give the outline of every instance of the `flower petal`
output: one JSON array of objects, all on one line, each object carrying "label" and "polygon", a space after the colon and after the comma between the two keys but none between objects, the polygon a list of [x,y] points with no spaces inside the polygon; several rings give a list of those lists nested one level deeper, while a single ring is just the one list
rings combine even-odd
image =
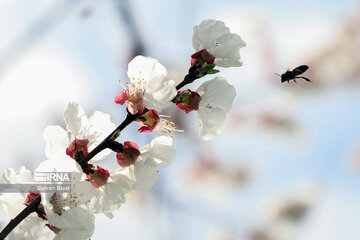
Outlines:
[{"label": "flower petal", "polygon": [[199,134],[201,138],[205,140],[209,140],[213,138],[217,135],[221,134],[225,126],[226,118],[226,114],[224,110],[220,108],[210,108],[212,109],[205,108],[201,108],[197,111],[198,113],[198,122]]},{"label": "flower petal", "polygon": [[239,35],[230,33],[226,33],[217,38],[216,43],[217,41],[218,45],[213,54],[216,58],[215,59],[215,63],[217,66],[224,67],[237,67],[242,66],[242,62],[240,62],[240,56],[239,52],[240,48],[245,47],[246,45]]},{"label": "flower petal", "polygon": [[153,186],[157,179],[157,167],[155,167],[148,165],[144,162],[142,161],[138,161],[140,162],[135,162],[135,164],[130,166],[129,169],[131,178],[135,180],[135,184],[133,186],[133,190],[140,190],[140,191],[149,189]]},{"label": "flower petal", "polygon": [[83,174],[82,170],[79,164],[73,159],[67,156],[63,157],[65,158],[61,158],[52,160],[46,160],[41,162],[35,170],[34,173],[41,172],[71,172],[71,182],[74,183],[79,182]]},{"label": "flower petal", "polygon": [[45,153],[47,158],[50,159],[55,159],[59,157],[62,157],[66,155],[66,148],[69,147],[70,141],[69,143],[68,132],[63,129],[62,127],[58,126],[48,126],[44,131],[43,136],[46,142],[46,146]]},{"label": "flower petal", "polygon": [[141,150],[141,154],[138,161],[142,161],[145,165],[155,167],[162,167],[166,166],[170,164],[175,160],[176,156],[176,152],[172,145],[172,138],[168,136],[164,135],[160,135],[153,139],[151,143],[143,148]]},{"label": "flower petal", "polygon": [[77,204],[86,205],[88,202],[97,197],[98,193],[96,189],[92,186],[90,182],[86,181],[79,181],[72,185],[71,192],[71,197],[68,196],[67,198],[69,201],[68,205],[71,207],[76,207]]},{"label": "flower petal", "polygon": [[17,170],[16,171],[12,168],[8,168],[3,171],[2,173],[2,177],[5,183],[10,184],[20,184],[26,182],[32,182],[33,180],[31,171],[22,166]]},{"label": "flower petal", "polygon": [[158,76],[153,78],[149,81],[147,85],[146,90],[144,97],[144,104],[147,108],[152,109],[156,109],[154,110],[160,111],[167,106],[172,99],[176,96],[177,92],[175,83],[176,82],[164,76]]},{"label": "flower petal", "polygon": [[24,207],[25,197],[20,193],[2,193],[0,196],[0,201],[2,204],[4,211],[6,214],[8,220],[10,220],[18,215],[25,206]]},{"label": "flower petal", "polygon": [[116,127],[116,126],[110,119],[110,115],[99,111],[96,111],[89,117],[88,124],[84,133],[84,138],[88,139],[89,141],[99,143],[105,139]]},{"label": "flower petal", "polygon": [[158,167],[166,166],[172,163],[175,159],[176,153],[172,146],[172,138],[165,135],[161,135],[154,138],[150,144],[141,149],[141,154],[138,159],[134,164],[129,167],[129,172],[130,178],[136,182],[133,186],[133,190],[147,190],[151,188],[156,181],[157,177]]},{"label": "flower petal", "polygon": [[[92,142],[92,143],[89,147],[89,152],[91,151],[103,141],[116,127],[116,126],[110,119],[110,115],[103,113],[99,111],[95,111],[89,118],[87,129],[85,130],[84,137],[85,138]],[[101,160],[107,157],[111,152],[111,150],[107,149],[105,149],[92,158],[92,162]]]},{"label": "flower petal", "polygon": [[194,27],[193,30],[193,35],[192,42],[194,49],[198,51],[204,49],[211,49],[216,47],[216,39],[223,34],[228,33],[230,33],[230,29],[225,26],[224,22],[211,19],[207,19],[209,20],[203,20],[200,24],[200,25]]},{"label": "flower petal", "polygon": [[209,105],[210,107],[221,108],[227,113],[230,109],[234,99],[236,95],[235,87],[228,83],[225,78],[217,77],[213,79],[203,83],[198,87],[197,91],[201,96],[200,107],[205,107],[203,106]]},{"label": "flower petal", "polygon": [[148,82],[153,78],[157,76],[162,75],[166,76],[167,72],[164,66],[161,64],[155,59],[154,58],[141,56],[139,55],[134,58],[128,65],[128,71],[127,73],[130,80],[131,81],[136,81],[144,79],[144,80]]},{"label": "flower petal", "polygon": [[88,123],[88,119],[84,112],[82,108],[79,104],[74,102],[70,102],[67,107],[67,108],[64,113],[64,119],[67,125],[66,129],[70,131],[74,137],[82,138],[81,134],[86,127]]},{"label": "flower petal", "polygon": [[240,58],[239,49],[246,45],[239,35],[230,33],[229,27],[228,29],[223,22],[214,20],[203,20],[200,25],[194,27],[193,40],[193,47],[198,51],[205,49],[212,55],[215,56],[215,65],[223,67],[238,67],[242,65]]},{"label": "flower petal", "polygon": [[62,240],[70,240],[77,239],[82,240],[89,239],[92,235],[94,231],[94,222],[95,218],[92,213],[80,207],[76,207],[70,209],[66,211],[60,216],[56,214],[51,211],[47,211],[45,210],[50,224],[62,230],[53,239]]},{"label": "flower petal", "polygon": [[110,171],[110,180],[104,185],[98,189],[99,193],[99,197],[94,201],[92,201],[90,205],[90,209],[96,213],[103,213],[108,214],[118,209],[125,201],[125,194],[129,192],[131,188],[134,183],[129,177],[125,175],[123,169],[119,169]]}]

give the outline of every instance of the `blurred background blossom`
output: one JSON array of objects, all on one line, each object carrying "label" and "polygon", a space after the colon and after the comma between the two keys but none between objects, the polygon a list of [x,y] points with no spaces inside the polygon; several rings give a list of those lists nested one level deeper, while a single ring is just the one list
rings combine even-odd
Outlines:
[{"label": "blurred background blossom", "polygon": [[[127,63],[138,54],[157,58],[169,71],[169,76],[179,83],[186,74],[193,51],[191,43],[192,27],[209,18],[224,21],[231,31],[239,34],[248,45],[240,51],[244,65],[239,68],[220,69],[220,76],[226,77],[236,87],[238,95],[229,114],[225,133],[210,141],[199,141],[195,124],[196,113],[185,115],[173,106],[165,110],[185,133],[175,134],[174,143],[178,153],[175,164],[160,170],[160,179],[151,191],[128,196],[127,202],[116,213],[113,220],[97,215],[94,239],[152,239],[265,240],[309,240],[316,239],[339,240],[360,238],[358,223],[360,212],[358,205],[360,198],[360,84],[360,3],[355,0],[284,1],[248,0],[203,1],[177,0],[130,1],[122,0],[95,1],[67,0],[50,1],[42,0],[1,0],[0,5],[0,155],[0,169],[24,166],[32,169],[45,159],[43,129],[49,125],[64,125],[62,114],[69,100],[76,100],[84,107],[87,115],[97,109],[110,114],[117,125],[124,119],[124,109],[113,102],[116,93],[121,90],[118,80],[127,81]],[[301,81],[281,84],[275,73],[280,73],[306,63],[311,68],[304,75],[312,79],[312,83]],[[137,134],[135,123],[122,134],[121,139],[135,141],[142,147],[151,141],[153,134]],[[114,154],[104,166],[116,166]],[[204,80],[200,79],[191,86],[194,91]],[[5,217],[1,209],[0,220],[4,221]]]}]

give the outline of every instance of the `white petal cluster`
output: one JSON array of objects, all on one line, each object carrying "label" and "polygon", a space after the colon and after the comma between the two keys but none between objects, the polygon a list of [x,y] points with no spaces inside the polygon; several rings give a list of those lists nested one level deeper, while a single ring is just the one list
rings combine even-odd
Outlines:
[{"label": "white petal cluster", "polygon": [[60,216],[56,214],[52,214],[48,215],[48,211],[46,211],[49,223],[62,230],[55,236],[54,240],[70,240],[74,239],[85,240],[89,239],[93,234],[94,230],[94,224],[95,218],[93,214],[83,208],[79,207],[75,207],[66,211]]},{"label": "white petal cluster", "polygon": [[167,77],[167,71],[163,65],[159,63],[156,59],[149,57],[140,56],[136,56],[128,65],[128,70],[127,74],[133,86],[145,86],[143,100],[145,106],[149,109],[154,109],[160,111],[174,98],[177,92],[175,82]]},{"label": "white petal cluster", "polygon": [[[84,180],[84,175],[81,168],[75,160],[67,156],[62,156],[41,162],[35,170],[35,173],[44,172],[71,172],[71,182],[72,190],[71,194],[55,193],[45,192],[41,193],[42,202],[49,224],[54,227],[61,230],[56,235],[54,239],[59,240],[80,239],[86,239],[90,238],[94,231],[94,217],[93,213],[104,213],[107,217],[112,217],[112,212],[118,209],[121,204],[125,202],[125,195],[130,191],[146,190],[151,188],[158,178],[157,174],[158,168],[166,166],[172,163],[175,159],[176,153],[172,145],[172,138],[165,135],[158,135],[151,143],[140,150],[141,153],[134,165],[126,168],[117,169],[110,171],[110,176],[106,184],[96,189],[88,182]],[[28,239],[33,239],[40,238],[46,222],[38,217],[35,213],[25,220],[27,221],[23,221],[19,228],[24,236],[30,235]],[[0,199],[9,217],[16,216],[20,211],[26,197],[18,194],[4,197],[4,194]],[[22,183],[21,177],[23,173],[29,173],[30,171],[23,167],[18,170],[10,169],[5,170],[3,174],[3,179],[8,183]],[[15,236],[16,232],[14,230],[11,236]],[[56,145],[56,139],[51,141]],[[17,202],[12,198],[17,197]]]},{"label": "white petal cluster", "polygon": [[198,26],[193,27],[193,32],[192,43],[195,50],[198,51],[205,49],[211,54],[215,57],[215,65],[222,67],[238,67],[243,65],[240,59],[239,49],[246,45],[239,35],[230,32],[229,28],[225,26],[224,22],[211,19],[207,20],[203,20]]},{"label": "white petal cluster", "polygon": [[[93,213],[86,209],[86,205],[88,201],[95,197],[97,193],[90,183],[84,181],[84,175],[80,166],[72,159],[68,156],[61,158],[48,160],[41,162],[34,172],[71,172],[71,187],[72,192],[68,194],[64,193],[41,192],[41,198],[48,221],[51,226],[54,226],[60,230],[54,239],[59,240],[63,240],[78,239],[82,240],[89,239],[92,235],[94,231],[94,218]],[[57,184],[57,182],[52,182],[52,184]]]},{"label": "white petal cluster", "polygon": [[146,190],[151,188],[154,184],[158,178],[157,176],[158,168],[166,166],[170,164],[174,161],[176,156],[176,152],[172,145],[172,137],[165,135],[158,135],[150,144],[141,149],[141,154],[138,158],[134,165],[131,165],[129,170],[130,178],[135,181],[133,188],[135,190]]},{"label": "white petal cluster", "polygon": [[89,210],[95,213],[103,213],[107,216],[111,218],[112,216],[112,212],[120,208],[121,204],[125,203],[125,196],[128,192],[132,190],[134,183],[128,176],[128,170],[124,169],[116,169],[111,171],[110,172],[110,176],[107,182],[102,186],[97,189],[97,194],[95,198],[91,200],[87,206]]},{"label": "white petal cluster", "polygon": [[205,140],[209,140],[220,134],[223,130],[225,126],[226,120],[226,114],[230,109],[232,105],[234,99],[236,95],[235,87],[231,85],[227,82],[225,78],[217,77],[200,85],[197,91],[200,95],[202,99],[201,99],[197,113],[198,113],[198,124],[199,134],[201,138]]},{"label": "white petal cluster", "polygon": [[32,178],[30,179],[24,179],[28,177],[25,177],[31,175],[31,171],[22,166],[17,170],[12,169],[14,168],[9,168],[5,169],[2,173],[2,178],[6,184],[19,184],[24,182],[27,180],[32,180]]},{"label": "white petal cluster", "polygon": [[[45,221],[38,217],[36,213],[32,213],[27,217],[8,235],[7,239],[12,240],[17,240],[22,239],[26,240],[41,239],[49,239],[50,235],[42,232],[45,227]],[[15,217],[25,208],[24,203],[25,202],[26,194],[13,192],[15,193],[2,193],[0,196],[0,201],[7,217],[7,221],[9,221]],[[10,168],[4,170],[2,176],[5,183],[10,184],[18,184],[22,183],[21,175],[22,176],[26,175],[31,172],[23,166],[17,170]]]},{"label": "white petal cluster", "polygon": [[[35,173],[52,172],[71,172],[71,183],[72,193],[63,193],[41,192],[41,202],[47,217],[47,222],[38,217],[36,213],[32,213],[29,217],[25,218],[16,229],[9,234],[9,239],[49,239],[49,233],[43,233],[43,229],[47,223],[59,230],[54,239],[59,240],[69,240],[74,239],[85,240],[90,238],[94,231],[94,218],[93,213],[86,208],[89,201],[96,197],[97,193],[90,183],[84,180],[84,175],[80,166],[71,158],[65,155],[58,155],[49,153],[53,158],[49,160],[42,161],[35,170]],[[25,207],[24,205],[26,194],[14,193],[1,194],[0,200],[7,214],[8,218],[13,218]],[[29,179],[23,179],[28,177],[31,172],[24,167],[16,170],[10,168],[5,170],[2,175],[5,183],[14,184],[29,183]],[[50,182],[47,184],[58,184],[62,182]],[[55,140],[51,141],[56,145]]]},{"label": "white petal cluster", "polygon": [[[95,213],[102,213],[111,218],[113,214],[125,201],[126,194],[132,191],[148,190],[153,186],[158,178],[158,169],[172,163],[176,157],[176,152],[172,145],[172,137],[160,134],[153,139],[151,143],[139,150],[138,146],[126,148],[120,153],[125,155],[126,150],[135,150],[135,156],[129,164],[119,165],[127,167],[107,171],[99,166],[95,170],[93,165],[79,164],[73,158],[73,149],[69,150],[71,157],[66,154],[67,148],[73,145],[73,140],[78,139],[82,148],[85,139],[89,141],[88,153],[97,146],[117,127],[111,121],[109,115],[96,111],[88,118],[81,106],[74,102],[70,102],[64,113],[65,129],[59,126],[50,126],[46,128],[43,135],[46,142],[46,160],[40,163],[34,172],[71,172],[71,193],[55,192],[41,192],[41,203],[44,209],[47,221],[42,219],[34,212],[27,218],[9,235],[9,239],[41,239],[49,235],[43,233],[45,224],[56,233],[54,240],[65,240],[76,239],[83,240],[91,238],[94,231]],[[127,101],[129,111],[129,103],[136,113],[142,113],[143,107],[160,111],[176,96],[177,92],[175,82],[167,77],[167,70],[156,59],[149,57],[137,56],[129,63],[127,72],[130,82],[127,89],[120,93],[117,103],[122,105]],[[225,126],[226,115],[229,111],[236,95],[235,87],[227,82],[225,78],[217,77],[200,85],[197,91],[201,98],[196,94],[196,107],[198,114],[198,125],[200,137],[207,140],[211,139],[222,132]],[[198,52],[204,49],[215,57],[215,65],[224,67],[241,66],[239,49],[245,46],[244,41],[236,34],[230,32],[223,22],[214,20],[203,20],[200,25],[194,27],[193,46]],[[0,201],[9,219],[14,218],[24,207],[26,194],[0,194]],[[15,183],[20,184],[26,182],[22,177],[25,173],[31,175],[30,171],[22,166],[19,170],[9,169],[4,170],[2,177],[6,183]],[[174,125],[163,120],[159,123],[158,130],[163,125],[163,132],[176,130]],[[111,153],[111,149],[106,149],[96,155],[91,161],[98,161],[103,159]],[[59,184],[57,181],[50,184]]]},{"label": "white petal cluster", "polygon": [[133,191],[146,190],[151,188],[158,178],[157,176],[158,168],[166,166],[172,163],[175,159],[176,154],[175,150],[172,146],[172,138],[165,135],[158,135],[151,143],[140,150],[140,154],[134,165],[125,168],[117,169],[110,171],[110,176],[107,183],[97,189],[98,195],[94,201],[93,199],[87,208],[96,213],[103,213],[106,215],[111,217],[113,211],[117,210],[125,201],[125,196],[128,192]]},{"label": "white petal cluster", "polygon": [[[45,226],[46,221],[38,217],[36,213],[31,213],[28,217],[23,220],[8,236],[6,239],[11,240],[17,240],[22,239],[26,240],[41,239],[48,240],[51,234],[43,233]],[[4,193],[0,195],[0,201],[7,217],[7,221],[9,221],[15,217],[25,208],[24,204],[25,198],[24,194],[18,193]]]},{"label": "white petal cluster", "polygon": [[[66,123],[66,130],[59,126],[48,126],[45,130],[43,135],[46,142],[46,155],[48,159],[52,159],[66,156],[66,149],[74,138],[85,139],[90,141],[89,152],[93,149],[115,129],[116,125],[111,122],[109,115],[96,110],[88,119],[83,109],[78,103],[70,102],[67,107],[64,113],[64,119]],[[106,149],[95,156],[92,160],[93,161],[101,160],[110,154],[111,150]],[[71,133],[72,136],[69,140],[68,133]]]}]

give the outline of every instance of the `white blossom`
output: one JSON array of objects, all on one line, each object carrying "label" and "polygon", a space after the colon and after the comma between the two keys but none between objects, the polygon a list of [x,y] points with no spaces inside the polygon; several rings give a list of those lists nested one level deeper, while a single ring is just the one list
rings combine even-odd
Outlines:
[{"label": "white blossom", "polygon": [[[84,181],[85,177],[80,166],[75,160],[64,154],[49,154],[50,156],[55,156],[55,158],[42,162],[36,170],[38,172],[56,171],[61,172],[71,172],[72,180],[72,194],[61,199],[61,203],[65,206],[69,206],[74,207],[80,205],[84,208],[93,213],[103,213],[108,216],[111,216],[111,213],[119,208],[125,201],[125,194],[129,192],[134,182],[130,180],[127,174],[123,174],[123,170],[117,169],[110,171],[110,175],[105,184],[95,189],[88,181]],[[62,148],[60,142],[66,142],[60,139],[59,135],[51,134],[48,138],[48,142],[52,142],[51,146],[57,146],[52,148],[52,150],[63,149],[64,150],[60,152],[64,152],[67,144],[63,144]],[[52,132],[59,131],[62,133],[66,131],[59,127],[50,128],[48,127],[47,129],[55,130]],[[46,194],[46,198],[50,199],[52,195]]]},{"label": "white blossom", "polygon": [[[139,147],[135,144],[129,144],[128,150],[135,147],[134,154],[131,150],[128,158],[135,161],[120,162],[128,157],[122,155],[117,159],[122,168],[109,171],[100,167],[96,169],[91,165],[80,165],[74,158],[78,159],[81,153],[85,155],[101,143],[116,127],[111,121],[109,115],[96,111],[88,118],[81,106],[73,101],[69,103],[64,113],[65,129],[59,126],[50,126],[46,128],[43,135],[46,142],[46,156],[48,160],[42,161],[36,169],[34,173],[53,172],[66,172],[71,173],[71,192],[57,191],[40,191],[41,201],[41,210],[37,209],[39,216],[33,212],[26,218],[11,232],[8,239],[43,239],[49,235],[43,232],[45,224],[55,233],[55,240],[90,239],[94,232],[95,213],[102,213],[111,218],[113,214],[125,201],[125,195],[131,191],[146,190],[151,188],[158,178],[158,169],[172,163],[176,157],[176,152],[172,145],[172,137],[166,135],[172,131],[183,131],[176,129],[175,124],[165,119],[159,119],[157,111],[161,111],[177,94],[175,81],[167,77],[167,69],[155,59],[150,57],[136,56],[128,65],[128,70],[127,74],[130,80],[125,90],[119,93],[115,99],[115,103],[123,104],[127,101],[127,110],[133,114],[143,114],[144,107],[154,111],[157,117],[151,124],[151,130],[155,129],[165,135],[159,135],[139,151]],[[226,115],[229,111],[236,94],[235,88],[223,78],[217,77],[204,83],[197,89],[198,117],[198,125],[200,137],[204,139],[210,139],[222,132],[225,126]],[[194,27],[192,42],[194,48],[202,53],[206,53],[217,66],[226,67],[241,66],[239,50],[246,45],[239,35],[230,32],[223,22],[214,20],[204,20],[199,25]],[[0,201],[9,220],[18,215],[24,207],[24,202],[29,202],[31,198],[22,193],[0,194]],[[9,168],[4,171],[2,175],[5,183],[13,183],[20,184],[27,181],[23,179],[24,174],[32,175],[24,166],[17,170]],[[111,149],[105,149],[92,158],[91,161],[102,160],[111,153]],[[117,154],[125,154],[125,143],[123,148],[116,149]],[[55,187],[68,182],[49,182]],[[203,62],[196,58],[203,68]],[[140,120],[144,123],[144,114]],[[152,123],[156,121],[160,121],[158,125]]]},{"label": "white blossom", "polygon": [[16,170],[12,169],[14,168],[9,168],[5,169],[2,173],[2,177],[5,183],[10,184],[18,184],[23,183],[23,182],[32,180],[32,175],[30,170],[26,169],[27,168],[23,166]]},{"label": "white blossom", "polygon": [[235,87],[231,85],[227,82],[225,78],[217,77],[213,79],[208,81],[201,84],[197,90],[201,97],[199,108],[197,111],[198,115],[198,122],[199,134],[202,139],[209,140],[213,138],[217,135],[221,134],[225,126],[226,120],[226,113],[229,112],[236,94]]},{"label": "white blossom", "polygon": [[121,205],[121,204],[125,203],[125,195],[131,190],[134,183],[128,176],[127,168],[120,168],[122,169],[117,169],[110,171],[110,176],[108,180],[104,185],[97,188],[97,197],[92,200],[88,205],[89,210],[95,213],[103,213],[107,216],[111,218],[112,212],[118,209]]},{"label": "white blossom", "polygon": [[[115,124],[111,122],[109,115],[96,110],[88,119],[80,105],[74,102],[70,102],[67,107],[64,113],[64,119],[66,123],[66,130],[59,126],[48,126],[44,131],[43,135],[46,142],[46,155],[48,159],[53,159],[66,155],[66,149],[74,138],[82,139],[86,139],[90,141],[89,151],[93,150],[104,139],[116,128]],[[91,161],[96,161],[104,158],[110,154],[112,150],[105,149],[94,157]],[[69,131],[72,135],[70,140],[68,136]]]},{"label": "white blossom", "polygon": [[[68,136],[68,132],[59,126],[50,126],[45,129],[44,136],[47,143],[46,148],[46,154],[49,160],[42,162],[36,170],[37,172],[55,171],[71,172],[72,176],[72,194],[61,199],[62,205],[74,207],[81,205],[89,211],[95,213],[103,213],[111,216],[111,212],[119,208],[121,204],[125,202],[125,194],[130,191],[133,181],[123,174],[118,170],[110,171],[110,176],[106,184],[96,189],[88,182],[84,181],[85,177],[80,167],[75,160],[66,155],[66,149],[70,143]],[[64,114],[67,130],[72,133],[73,138],[87,139],[94,143],[89,147],[89,151],[95,147],[112,132],[117,127],[110,120],[110,116],[96,111],[88,120],[83,110],[78,104],[70,102]],[[111,150],[106,149],[92,159],[99,160],[103,159]],[[50,198],[49,194],[46,194],[45,198]]]},{"label": "white blossom", "polygon": [[239,49],[246,45],[239,35],[230,32],[229,28],[225,26],[224,22],[208,19],[209,20],[204,20],[197,26],[193,27],[193,32],[192,43],[195,50],[198,51],[205,49],[211,54],[215,57],[215,65],[222,67],[238,67],[242,65],[240,58]]},{"label": "white blossom", "polygon": [[[71,190],[70,194],[64,193],[61,202],[62,207],[76,207],[80,205],[86,205],[89,201],[97,196],[97,192],[88,181],[85,181],[85,175],[82,170],[79,164],[73,159],[65,155],[63,158],[54,159],[42,161],[39,165],[35,170],[35,173],[52,172],[70,173],[71,177],[70,182],[64,182],[58,181],[54,182],[50,182],[50,184],[71,184]],[[50,199],[53,194],[52,192],[42,192],[42,199]]]},{"label": "white blossom", "polygon": [[[9,240],[19,240],[21,239],[26,240],[41,239],[46,240],[44,239],[49,239],[50,235],[51,234],[43,232],[45,225],[46,221],[38,217],[37,213],[32,213],[19,223],[19,224],[8,236],[6,239]],[[24,203],[25,201],[25,195],[21,193],[2,193],[0,196],[0,201],[7,217],[7,222],[16,217],[25,207]]]},{"label": "white blossom", "polygon": [[[92,235],[94,231],[94,215],[86,208],[86,204],[92,199],[96,197],[97,193],[95,189],[93,189],[90,183],[86,181],[83,181],[84,175],[81,168],[76,161],[66,156],[58,159],[46,160],[40,163],[35,172],[71,172],[71,192],[67,193],[63,192],[41,192],[41,198],[48,221],[51,226],[59,229],[54,239],[59,240],[66,240],[77,239],[82,240],[89,239]],[[53,184],[65,183],[67,182],[50,182]]]},{"label": "white blossom", "polygon": [[129,167],[129,175],[135,182],[132,190],[146,190],[151,188],[154,184],[158,177],[157,176],[158,168],[166,166],[170,164],[174,161],[176,156],[176,152],[172,145],[172,138],[166,135],[158,135],[150,144],[144,147],[140,150],[141,154],[140,155],[134,164]]},{"label": "white blossom", "polygon": [[[12,240],[17,240],[22,239],[26,240],[39,239],[48,239],[50,234],[43,233],[46,221],[38,217],[37,213],[32,213],[27,217],[8,235],[7,239]],[[13,193],[2,193],[0,196],[0,201],[7,217],[8,222],[12,219],[16,217],[25,207],[24,202],[25,204],[26,195],[25,193],[15,192]],[[2,177],[5,183],[10,184],[19,184],[31,181],[32,179],[30,171],[23,166],[16,170],[10,168],[3,170]]]},{"label": "white blossom", "polygon": [[129,91],[139,91],[143,93],[143,101],[145,106],[149,109],[154,109],[160,111],[174,98],[177,92],[175,82],[167,77],[167,71],[163,65],[159,63],[156,59],[149,57],[140,56],[136,56],[128,65],[128,70],[127,74],[130,80]]}]

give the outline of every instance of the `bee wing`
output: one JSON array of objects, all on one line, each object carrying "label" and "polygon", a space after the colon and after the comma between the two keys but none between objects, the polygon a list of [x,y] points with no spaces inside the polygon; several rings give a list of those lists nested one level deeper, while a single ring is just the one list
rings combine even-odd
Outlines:
[{"label": "bee wing", "polygon": [[299,75],[305,72],[309,67],[306,65],[302,65],[298,67],[293,70],[293,71],[295,75]]}]

